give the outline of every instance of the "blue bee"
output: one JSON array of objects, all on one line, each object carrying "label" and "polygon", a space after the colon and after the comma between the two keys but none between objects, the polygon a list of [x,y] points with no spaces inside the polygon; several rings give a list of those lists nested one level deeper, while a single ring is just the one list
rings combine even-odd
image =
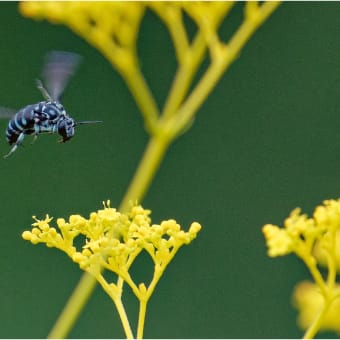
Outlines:
[{"label": "blue bee", "polygon": [[65,142],[71,139],[74,135],[76,126],[82,124],[100,123],[101,121],[76,121],[68,115],[60,101],[60,98],[70,78],[75,71],[80,61],[80,56],[76,54],[68,52],[52,51],[46,57],[42,75],[46,84],[46,89],[40,80],[37,80],[37,87],[41,92],[45,100],[38,103],[26,106],[20,110],[10,119],[6,132],[6,138],[8,143],[13,146],[9,152],[4,158],[10,156],[24,140],[25,135],[34,135],[33,143],[37,138],[40,133],[58,133],[63,138],[58,142]]}]

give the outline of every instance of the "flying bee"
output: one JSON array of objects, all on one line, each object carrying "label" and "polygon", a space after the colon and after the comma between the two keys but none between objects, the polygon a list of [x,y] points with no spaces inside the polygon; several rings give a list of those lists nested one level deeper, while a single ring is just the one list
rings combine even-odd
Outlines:
[{"label": "flying bee", "polygon": [[[61,96],[69,80],[74,73],[80,61],[80,55],[68,52],[52,51],[46,57],[42,75],[46,85],[46,88],[40,80],[36,80],[37,87],[41,92],[45,100],[35,104],[28,105],[21,109],[13,115],[8,124],[6,131],[6,138],[8,143],[13,146],[4,158],[6,158],[16,151],[17,147],[23,142],[25,135],[34,135],[33,143],[41,133],[58,133],[63,138],[58,142],[65,142],[71,139],[74,135],[76,125],[98,123],[102,121],[76,121],[68,115],[60,101]],[[8,117],[9,113],[3,110],[3,117]]]}]

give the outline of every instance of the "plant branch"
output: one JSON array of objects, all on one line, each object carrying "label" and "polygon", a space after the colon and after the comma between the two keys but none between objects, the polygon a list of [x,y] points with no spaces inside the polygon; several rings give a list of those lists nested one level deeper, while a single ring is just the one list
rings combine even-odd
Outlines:
[{"label": "plant branch", "polygon": [[91,275],[85,272],[82,276],[64,308],[47,337],[48,339],[65,338],[75,321],[78,317],[87,301],[91,295],[97,283],[96,279]]}]

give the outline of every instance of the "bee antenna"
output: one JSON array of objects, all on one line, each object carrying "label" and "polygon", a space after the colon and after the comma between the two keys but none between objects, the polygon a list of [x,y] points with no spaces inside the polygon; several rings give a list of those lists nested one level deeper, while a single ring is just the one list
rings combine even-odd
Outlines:
[{"label": "bee antenna", "polygon": [[36,83],[37,87],[41,92],[44,98],[48,101],[52,101],[52,99],[46,88],[44,86],[42,82],[40,81],[42,80],[36,79]]},{"label": "bee antenna", "polygon": [[101,123],[104,121],[99,121],[99,120],[97,121],[83,121],[75,122],[75,125],[88,124],[92,124]]}]

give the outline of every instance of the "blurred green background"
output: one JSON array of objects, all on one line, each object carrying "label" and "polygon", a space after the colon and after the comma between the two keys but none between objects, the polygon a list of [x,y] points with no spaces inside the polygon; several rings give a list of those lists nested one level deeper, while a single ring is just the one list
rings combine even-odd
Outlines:
[{"label": "blurred green background", "polygon": [[[291,305],[291,292],[297,282],[310,276],[301,262],[292,256],[276,259],[268,259],[261,228],[264,223],[281,224],[290,211],[298,205],[309,214],[323,199],[340,197],[340,3],[288,2],[283,4],[255,34],[199,112],[192,128],[172,145],[143,203],[146,208],[152,209],[154,223],[173,217],[185,228],[194,220],[201,222],[204,228],[192,245],[182,249],[168,268],[149,304],[145,332],[146,338],[299,338],[303,332],[296,327],[296,312]],[[25,141],[25,146],[7,160],[0,158],[0,194],[1,210],[0,265],[1,271],[0,338],[44,338],[82,274],[78,267],[59,251],[41,246],[34,246],[20,238],[22,231],[30,228],[32,215],[62,217],[78,212],[85,216],[101,207],[103,200],[111,199],[111,206],[118,206],[137,165],[147,141],[141,117],[123,81],[101,54],[65,27],[23,18],[18,12],[16,2],[0,4],[1,77],[0,86],[0,106],[19,108],[42,99],[33,82],[40,73],[43,55],[52,49],[73,51],[82,54],[85,60],[65,91],[63,102],[70,115],[79,120],[98,119],[105,121],[103,125],[78,127],[74,140],[62,145],[56,143],[58,136],[41,136],[33,146],[29,136]],[[164,101],[176,67],[172,48],[167,32],[154,14],[148,11],[143,21],[140,33],[139,46],[142,68],[161,106]],[[98,286],[71,333],[71,338],[123,338],[124,334],[112,303]],[[221,29],[221,36],[228,37],[241,21],[242,5],[238,3]],[[127,288],[126,304],[133,326],[137,316],[137,303]],[[132,269],[140,276],[149,271],[148,262],[141,261]],[[0,143],[1,155],[9,150],[4,133]],[[1,120],[0,129],[5,132],[7,121]],[[324,333],[320,337],[337,335]]]}]

